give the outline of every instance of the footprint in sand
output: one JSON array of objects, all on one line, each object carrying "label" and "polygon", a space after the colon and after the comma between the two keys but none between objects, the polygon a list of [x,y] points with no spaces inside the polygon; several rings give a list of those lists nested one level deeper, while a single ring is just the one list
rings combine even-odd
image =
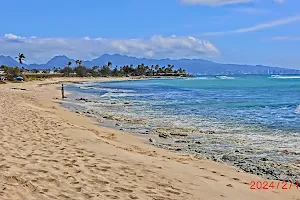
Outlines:
[{"label": "footprint in sand", "polygon": [[106,194],[105,196],[111,199],[119,199],[119,197],[118,196]]},{"label": "footprint in sand", "polygon": [[118,192],[122,192],[131,193],[133,192],[133,190],[121,187],[116,187],[115,186],[114,191]]},{"label": "footprint in sand", "polygon": [[140,199],[138,197],[133,195],[129,195],[129,198],[132,199]]},{"label": "footprint in sand", "polygon": [[157,194],[157,193],[151,190],[140,190],[146,194]]},{"label": "footprint in sand", "polygon": [[222,173],[215,171],[213,171],[211,172],[220,176],[224,177],[226,175],[220,174]]},{"label": "footprint in sand", "polygon": [[203,178],[214,181],[218,181],[217,180],[209,176],[202,176]]},{"label": "footprint in sand", "polygon": [[180,195],[180,192],[174,191],[169,189],[165,189],[166,192],[177,195]]}]

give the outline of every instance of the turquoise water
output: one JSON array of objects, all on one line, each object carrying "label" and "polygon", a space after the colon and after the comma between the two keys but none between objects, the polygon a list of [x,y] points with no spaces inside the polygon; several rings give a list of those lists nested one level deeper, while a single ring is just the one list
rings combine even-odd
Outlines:
[{"label": "turquoise water", "polygon": [[215,121],[219,120],[223,123],[239,123],[251,125],[257,125],[267,128],[271,128],[277,131],[289,130],[297,132],[300,131],[300,116],[296,108],[300,103],[300,77],[294,76],[277,76],[273,77],[267,76],[250,76],[228,77],[221,77],[202,77],[187,79],[156,79],[132,81],[121,81],[97,84],[97,83],[81,88],[90,90],[84,92],[98,94],[103,98],[110,98],[110,100],[127,101],[133,102],[133,106],[132,111],[138,111],[140,115],[149,115],[153,116],[170,115],[175,115],[188,118],[206,117],[211,118]]},{"label": "turquoise water", "polygon": [[[299,163],[300,125],[300,76],[258,76],[247,75],[243,76],[206,76],[194,78],[172,79],[154,79],[130,81],[98,82],[75,85],[67,89],[75,91],[82,96],[93,101],[84,103],[87,109],[98,110],[100,114],[106,113],[125,117],[131,119],[141,119],[149,123],[142,125],[121,123],[123,129],[139,133],[163,127],[182,128],[187,127],[198,130],[212,130],[217,133],[211,135],[205,134],[190,133],[185,139],[188,143],[180,144],[167,140],[159,140],[162,144],[166,143],[178,146],[188,152],[199,152],[204,155],[212,156],[219,158],[227,154],[245,157],[258,160],[265,157],[277,163],[288,164]],[[200,145],[196,145],[195,139]]]}]

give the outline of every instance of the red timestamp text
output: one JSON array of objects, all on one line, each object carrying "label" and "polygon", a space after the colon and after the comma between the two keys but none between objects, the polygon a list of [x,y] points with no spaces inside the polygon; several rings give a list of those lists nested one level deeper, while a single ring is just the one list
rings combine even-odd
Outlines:
[{"label": "red timestamp text", "polygon": [[264,190],[275,189],[288,190],[294,188],[299,189],[299,183],[297,180],[295,183],[291,182],[281,181],[251,181],[250,184],[250,189],[253,190]]}]

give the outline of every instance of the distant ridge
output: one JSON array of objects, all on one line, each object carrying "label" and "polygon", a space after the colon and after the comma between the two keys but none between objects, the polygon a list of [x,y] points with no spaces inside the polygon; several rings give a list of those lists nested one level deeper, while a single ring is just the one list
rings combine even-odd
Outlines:
[{"label": "distant ridge", "polygon": [[[105,54],[97,58],[89,61],[83,61],[83,65],[88,67],[105,65],[109,62],[113,62],[113,66],[120,66],[134,64],[132,65],[144,64],[149,66],[158,64],[160,66],[166,66],[169,64],[173,65],[177,68],[183,68],[187,70],[187,72],[194,74],[299,74],[299,70],[282,68],[259,65],[254,66],[252,65],[228,64],[223,64],[201,59],[178,59],[174,60],[170,59],[159,59],[137,58],[135,57],[117,54],[111,55]],[[68,58],[68,57],[64,55],[54,57],[45,64],[34,64],[24,65],[25,68],[30,69],[45,69],[62,68],[66,66],[69,61],[71,61],[73,68],[76,64],[74,59]],[[10,56],[0,56],[0,65],[18,66],[18,62]]]},{"label": "distant ridge", "polygon": [[3,63],[4,64],[8,66],[17,66],[19,63],[11,57],[10,56],[6,56],[0,55],[0,67]]}]

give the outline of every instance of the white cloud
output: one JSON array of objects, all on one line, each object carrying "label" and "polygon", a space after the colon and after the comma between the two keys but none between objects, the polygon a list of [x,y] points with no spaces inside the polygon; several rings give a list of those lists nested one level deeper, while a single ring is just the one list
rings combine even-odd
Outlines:
[{"label": "white cloud", "polygon": [[210,57],[218,55],[219,51],[213,44],[208,41],[192,37],[181,37],[173,35],[169,37],[165,37],[157,35],[147,39],[113,39],[97,38],[93,39],[88,37],[82,38],[53,38],[23,37],[15,35],[10,33],[1,38],[0,39],[0,55],[9,55],[13,56],[18,54],[20,52],[25,54],[27,59],[28,63],[35,62],[44,62],[56,55],[65,55],[71,58],[87,60],[95,58],[106,53],[111,54],[123,54],[140,57],[163,58],[193,58]]},{"label": "white cloud", "polygon": [[212,32],[210,32],[202,34],[202,36],[212,36],[223,35],[234,34],[250,32],[266,29],[278,26],[300,21],[300,16],[296,16],[292,17],[289,17],[281,19],[266,23],[256,25],[251,27],[238,29],[230,31]]},{"label": "white cloud", "polygon": [[195,5],[193,4],[198,4],[214,6],[220,6],[230,4],[231,4],[248,3],[254,0],[181,0],[181,3],[186,4]]},{"label": "white cloud", "polygon": [[287,0],[274,0],[274,2],[279,3],[281,4],[285,2]]},{"label": "white cloud", "polygon": [[255,14],[255,15],[260,14],[266,14],[270,12],[270,10],[264,9],[255,8],[251,7],[244,7],[240,8],[236,8],[235,11],[242,12],[242,13]]},{"label": "white cloud", "polygon": [[24,42],[22,41],[26,38],[22,37],[9,33],[10,34],[5,34],[3,38],[5,41],[16,42]]},{"label": "white cloud", "polygon": [[273,37],[264,39],[264,40],[269,41],[300,41],[300,36],[276,36],[278,37]]}]

